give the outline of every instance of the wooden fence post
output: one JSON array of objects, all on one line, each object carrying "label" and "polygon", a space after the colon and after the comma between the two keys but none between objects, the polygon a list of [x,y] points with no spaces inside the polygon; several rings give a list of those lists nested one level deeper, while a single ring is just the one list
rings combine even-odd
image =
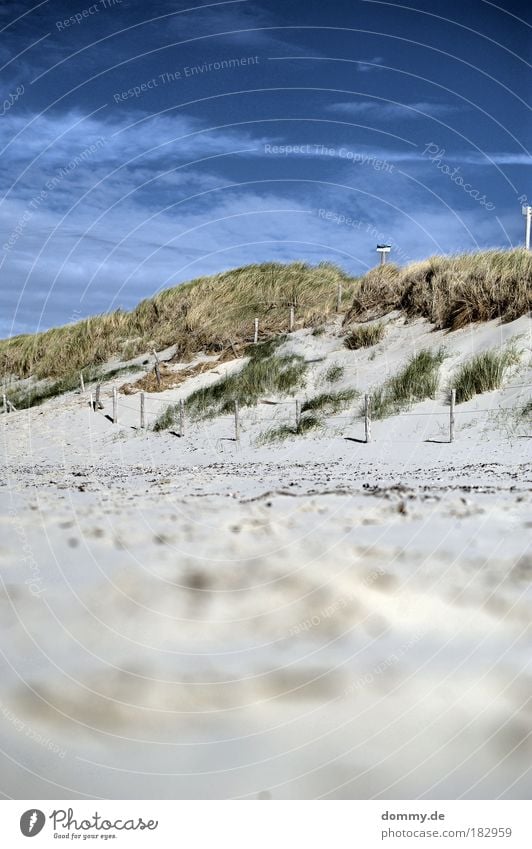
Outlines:
[{"label": "wooden fence post", "polygon": [[141,391],[140,396],[140,428],[143,429],[145,428],[145,393]]},{"label": "wooden fence post", "polygon": [[113,387],[113,424],[118,424],[118,398],[117,389]]},{"label": "wooden fence post", "polygon": [[450,409],[449,434],[449,440],[451,443],[454,441],[455,419],[455,409],[456,395],[456,391],[454,388],[451,390]]},{"label": "wooden fence post", "polygon": [[6,394],[3,394],[2,396],[4,411],[5,415],[6,414],[10,411],[8,411],[7,399]]},{"label": "wooden fence post", "polygon": [[93,394],[91,391],[89,398],[89,404],[92,411],[96,410],[95,409],[95,407],[93,398]]},{"label": "wooden fence post", "polygon": [[366,394],[365,397],[364,415],[365,419],[365,437],[366,443],[371,443],[371,399],[370,395]]},{"label": "wooden fence post", "polygon": [[290,307],[289,318],[289,332],[291,332],[294,330],[295,316],[295,311],[293,306]]},{"label": "wooden fence post", "polygon": [[180,430],[180,436],[182,439],[185,435],[185,408],[184,401],[182,398],[179,402],[179,408]]},{"label": "wooden fence post", "polygon": [[301,401],[297,400],[296,401],[296,431],[299,431],[300,426],[301,422]]},{"label": "wooden fence post", "polygon": [[240,439],[240,432],[239,409],[239,405],[237,400],[234,404],[235,424],[235,441],[238,443]]},{"label": "wooden fence post", "polygon": [[159,362],[159,358],[154,348],[153,350],[153,354],[155,358],[155,366],[154,366],[157,383],[158,387],[160,387],[161,381],[160,369]]},{"label": "wooden fence post", "polygon": [[103,404],[100,399],[101,384],[97,384],[95,394],[95,410],[98,409],[103,409]]},{"label": "wooden fence post", "polygon": [[342,284],[340,283],[338,284],[337,297],[337,312],[339,313],[341,312],[342,294]]},{"label": "wooden fence post", "polygon": [[83,372],[80,372],[80,389],[83,394],[85,391],[85,385],[84,381]]},{"label": "wooden fence post", "polygon": [[255,317],[254,322],[254,344],[258,343],[259,323],[259,319]]}]

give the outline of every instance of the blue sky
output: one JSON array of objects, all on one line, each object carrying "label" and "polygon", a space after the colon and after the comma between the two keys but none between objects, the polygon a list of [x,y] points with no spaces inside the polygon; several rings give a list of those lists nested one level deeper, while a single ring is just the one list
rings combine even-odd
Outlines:
[{"label": "blue sky", "polygon": [[194,277],[260,261],[333,260],[352,273],[362,273],[376,263],[376,242],[389,241],[395,261],[401,264],[433,254],[523,243],[522,202],[532,202],[530,173],[532,24],[529,5],[521,0],[494,3],[483,0],[410,0],[406,4],[363,0],[272,0],[211,3],[125,0],[46,0],[37,3],[2,0],[0,7],[0,336],[31,332],[118,307],[129,308],[160,289]]}]

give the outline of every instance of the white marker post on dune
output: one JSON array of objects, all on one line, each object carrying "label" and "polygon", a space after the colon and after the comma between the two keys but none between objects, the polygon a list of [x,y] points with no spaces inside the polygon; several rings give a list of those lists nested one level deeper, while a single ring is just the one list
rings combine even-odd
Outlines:
[{"label": "white marker post on dune", "polygon": [[528,205],[524,205],[522,208],[522,213],[525,217],[525,246],[526,250],[530,250],[531,229],[532,215],[532,206]]},{"label": "white marker post on dune", "polygon": [[184,401],[182,398],[179,402],[179,408],[180,430],[180,436],[182,439],[185,435],[185,408]]},{"label": "white marker post on dune", "polygon": [[145,430],[145,393],[141,391],[140,396],[140,428]]},{"label": "white marker post on dune", "polygon": [[239,444],[240,438],[240,430],[239,411],[239,407],[238,400],[234,402],[235,438],[235,442]]},{"label": "white marker post on dune", "polygon": [[371,443],[371,400],[370,395],[366,394],[365,397],[364,413],[365,425],[365,437],[366,443]]},{"label": "white marker post on dune", "polygon": [[450,406],[450,437],[449,441],[452,443],[454,440],[455,416],[456,389],[455,391],[454,387],[451,391]]}]

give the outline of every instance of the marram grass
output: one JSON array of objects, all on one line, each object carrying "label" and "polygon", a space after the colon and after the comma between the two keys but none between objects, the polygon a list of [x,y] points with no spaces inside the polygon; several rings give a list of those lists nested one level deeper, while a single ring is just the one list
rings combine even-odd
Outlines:
[{"label": "marram grass", "polygon": [[456,329],[472,322],[498,318],[507,321],[528,313],[532,305],[532,252],[517,248],[509,251],[495,250],[448,257],[438,256],[400,268],[392,264],[377,267],[362,277],[352,277],[330,262],[312,266],[302,262],[251,265],[174,287],[143,301],[130,312],[120,310],[33,335],[23,335],[0,341],[0,377],[65,379],[81,369],[99,366],[115,356],[127,360],[154,348],[158,350],[175,345],[178,357],[183,360],[201,351],[213,353],[224,349],[231,343],[243,343],[252,340],[254,318],[259,318],[260,339],[269,338],[287,330],[289,307],[294,306],[296,326],[320,328],[335,317],[338,283],[342,285],[344,303],[352,305],[344,320],[348,327],[358,320],[384,315],[392,310],[401,310],[409,316],[424,316],[440,328]]},{"label": "marram grass", "polygon": [[458,370],[453,380],[453,385],[456,391],[456,403],[462,403],[468,401],[478,394],[495,390],[501,387],[507,369],[519,361],[519,356],[512,347],[503,351],[486,351],[465,362]]},{"label": "marram grass", "polygon": [[372,393],[371,400],[371,416],[375,419],[381,419],[400,412],[416,402],[435,397],[438,388],[439,376],[439,369],[445,355],[442,349],[434,353],[428,350],[423,350],[411,357],[407,364],[395,375],[387,380],[384,384]]}]

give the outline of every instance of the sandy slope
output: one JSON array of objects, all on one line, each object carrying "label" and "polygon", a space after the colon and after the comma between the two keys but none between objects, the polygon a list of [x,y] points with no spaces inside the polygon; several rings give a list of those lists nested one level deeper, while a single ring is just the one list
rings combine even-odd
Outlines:
[{"label": "sandy slope", "polygon": [[[258,434],[293,414],[293,405],[263,405],[244,414],[241,444],[235,445],[230,417],[189,428],[185,438],[139,433],[136,396],[121,399],[119,426],[107,421],[109,384],[104,414],[90,413],[85,399],[75,394],[25,413],[2,416],[1,563],[2,692],[0,710],[1,792],[14,797],[348,797],[528,797],[531,791],[530,629],[532,558],[529,547],[532,516],[529,424],[511,413],[530,396],[530,322],[526,318],[501,327],[494,323],[451,334],[433,333],[428,324],[392,317],[389,335],[376,351],[347,352],[336,335],[295,334],[289,345],[313,360],[307,394],[321,390],[324,370],[335,361],[346,367],[343,385],[365,390],[394,372],[414,349],[446,345],[442,396],[410,411],[434,415],[399,416],[373,425],[374,443],[362,445],[363,427],[351,410],[328,423],[327,431],[276,446],[256,447]],[[457,416],[457,442],[446,443],[448,413],[443,404],[443,385],[462,358],[516,338],[522,350],[521,364],[505,389],[470,401]],[[191,390],[188,386],[163,395],[176,400]],[[191,382],[192,388],[217,378],[205,375]],[[152,417],[161,404],[149,401]]]}]

